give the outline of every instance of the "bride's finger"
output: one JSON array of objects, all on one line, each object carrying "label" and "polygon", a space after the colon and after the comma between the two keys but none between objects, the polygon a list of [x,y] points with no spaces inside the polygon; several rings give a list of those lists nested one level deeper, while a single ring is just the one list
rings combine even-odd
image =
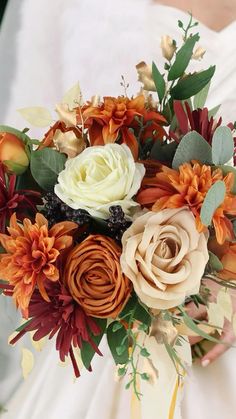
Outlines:
[{"label": "bride's finger", "polygon": [[235,336],[233,330],[230,328],[225,331],[222,335],[220,339],[223,343],[216,344],[201,360],[201,363],[204,368],[214,361],[220,356],[226,352],[233,344],[235,340]]},{"label": "bride's finger", "polygon": [[190,303],[186,305],[186,310],[189,316],[196,319],[201,320],[203,320],[207,318],[207,311],[205,306],[200,304],[198,308],[193,302],[190,302]]}]

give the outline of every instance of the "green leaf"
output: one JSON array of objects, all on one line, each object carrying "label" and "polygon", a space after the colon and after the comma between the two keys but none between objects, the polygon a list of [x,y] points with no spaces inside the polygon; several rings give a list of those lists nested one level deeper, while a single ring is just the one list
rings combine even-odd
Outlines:
[{"label": "green leaf", "polygon": [[208,112],[208,116],[209,118],[214,117],[215,117],[215,116],[219,110],[221,106],[222,105],[218,105],[216,106],[210,110]]},{"label": "green leaf", "polygon": [[225,176],[229,173],[233,173],[234,177],[234,182],[231,192],[234,194],[236,194],[236,168],[232,166],[225,165],[219,166],[216,167],[221,169],[224,176]]},{"label": "green leaf", "polygon": [[165,81],[163,77],[157,67],[155,63],[153,61],[152,66],[152,74],[153,80],[156,88],[157,94],[158,92],[159,102],[161,103],[163,98],[165,94]]},{"label": "green leaf", "polygon": [[150,377],[149,374],[145,373],[141,373],[143,374],[140,374],[141,379],[147,381],[149,381]]},{"label": "green leaf", "polygon": [[170,93],[173,99],[176,100],[182,100],[187,99],[195,95],[203,89],[210,81],[214,74],[215,70],[215,66],[213,66],[202,72],[192,74],[185,77],[179,80],[177,84],[171,89]]},{"label": "green leaf", "polygon": [[116,364],[124,364],[128,361],[129,357],[128,348],[128,339],[123,339],[127,336],[127,332],[124,326],[123,326],[114,332],[113,330],[114,324],[119,322],[113,322],[108,326],[107,331],[107,337],[108,345],[112,354],[114,360]]},{"label": "green leaf", "polygon": [[206,102],[206,101],[208,94],[210,86],[210,81],[202,90],[195,95],[193,101],[194,105],[194,109],[203,109]]},{"label": "green leaf", "polygon": [[193,319],[189,317],[183,309],[179,307],[179,309],[181,312],[182,313],[184,322],[188,328],[189,327],[192,330],[197,334],[207,340],[215,343],[219,343],[220,342],[219,339],[215,338],[212,336],[208,334],[199,328],[193,320]]},{"label": "green leaf", "polygon": [[232,157],[234,152],[234,143],[231,129],[229,127],[223,126],[219,126],[215,131],[212,140],[212,160],[215,165],[223,165],[223,164],[228,162]]},{"label": "green leaf", "polygon": [[177,170],[180,165],[186,162],[190,162],[192,160],[197,160],[204,164],[212,164],[212,151],[211,147],[203,137],[195,131],[191,131],[184,136],[181,140],[178,146],[175,154],[173,160],[172,167]]},{"label": "green leaf", "polygon": [[158,140],[159,141],[155,141],[150,154],[150,158],[156,160],[163,162],[168,162],[173,159],[177,147],[177,143],[174,141],[168,144],[165,143],[165,144]]},{"label": "green leaf", "polygon": [[208,262],[213,271],[219,272],[220,271],[223,269],[223,265],[219,259],[215,254],[210,251],[209,252],[209,260]]},{"label": "green leaf", "polygon": [[143,347],[140,352],[140,355],[144,357],[149,357],[150,355],[150,354],[145,347]]},{"label": "green leaf", "polygon": [[113,330],[112,328],[113,332],[115,332],[122,328],[122,324],[118,322],[111,323],[113,324]]},{"label": "green leaf", "polygon": [[[84,341],[81,350],[81,358],[84,365],[86,369],[90,369],[91,362],[96,352],[90,344]],[[91,335],[92,340],[94,341],[97,346],[98,347],[105,332],[106,327],[107,325],[107,321],[103,319],[100,319],[96,318],[98,319],[94,319],[98,325],[100,327],[101,331],[100,335],[96,336]]]},{"label": "green leaf", "polygon": [[120,315],[120,318],[124,318],[126,320],[125,321],[129,322],[129,320],[137,320],[144,324],[148,327],[150,327],[152,319],[147,309],[144,308],[139,302],[136,295],[133,292],[133,294],[125,306]]},{"label": "green leaf", "polygon": [[64,169],[65,162],[66,160],[66,156],[50,148],[44,148],[44,149],[36,151],[31,154],[31,161],[30,165],[32,174],[35,180],[40,186],[43,189],[47,191],[53,190],[55,185],[57,181],[58,174]]},{"label": "green leaf", "polygon": [[126,368],[122,367],[124,368],[119,368],[118,371],[118,376],[120,376],[121,377],[125,375],[127,371]]},{"label": "green leaf", "polygon": [[202,205],[200,214],[201,222],[206,226],[212,225],[211,224],[212,218],[217,208],[221,205],[224,200],[226,192],[226,187],[224,182],[222,181],[216,181],[218,182],[214,183],[208,191]]},{"label": "green leaf", "polygon": [[21,332],[24,328],[32,322],[32,319],[31,319],[27,321],[20,326],[16,329],[17,332]]},{"label": "green leaf", "polygon": [[171,81],[171,80],[175,80],[183,75],[191,59],[193,51],[193,49],[197,41],[200,39],[199,34],[195,34],[187,39],[183,46],[179,49],[176,55],[176,58],[173,64],[170,69],[168,76],[168,80]]}]

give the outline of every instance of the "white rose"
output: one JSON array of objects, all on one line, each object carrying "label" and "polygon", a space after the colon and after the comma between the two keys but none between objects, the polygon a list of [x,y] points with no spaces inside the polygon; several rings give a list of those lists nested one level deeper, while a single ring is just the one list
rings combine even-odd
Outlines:
[{"label": "white rose", "polygon": [[112,205],[120,205],[126,215],[131,214],[130,210],[139,207],[139,204],[132,199],[139,189],[145,172],[144,164],[135,163],[131,151],[126,145],[112,144],[108,144],[104,146],[90,147],[86,149],[78,156],[67,161],[64,170],[58,175],[58,183],[55,187],[55,192],[58,197],[69,206],[74,209],[85,209],[93,216],[105,219],[109,216],[109,207]]},{"label": "white rose", "polygon": [[187,208],[179,208],[177,209],[166,209],[159,212],[149,212],[136,219],[131,226],[127,229],[122,238],[123,251],[121,257],[121,264],[123,272],[132,282],[136,293],[142,302],[152,309],[169,309],[183,303],[186,296],[198,293],[201,281],[208,259],[207,239],[204,233],[199,233],[196,228],[195,219],[191,211]]}]

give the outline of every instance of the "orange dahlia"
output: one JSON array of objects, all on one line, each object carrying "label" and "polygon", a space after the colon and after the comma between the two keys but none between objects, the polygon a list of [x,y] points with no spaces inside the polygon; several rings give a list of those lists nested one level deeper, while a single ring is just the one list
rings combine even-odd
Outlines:
[{"label": "orange dahlia", "polygon": [[[154,140],[163,138],[165,132],[162,126],[166,123],[165,119],[160,113],[153,109],[147,109],[144,96],[140,95],[132,99],[125,97],[104,97],[104,101],[98,105],[94,106],[92,102],[88,102],[83,108],[78,111],[77,118],[78,124],[84,123],[85,127],[88,128],[89,135],[92,146],[97,145],[102,145],[118,141],[127,144],[130,148],[136,160],[138,156],[138,145],[137,136],[141,143],[151,136]],[[138,122],[138,118],[142,118],[142,128]]]},{"label": "orange dahlia", "polygon": [[37,213],[34,225],[29,219],[23,219],[23,225],[18,225],[15,212],[11,217],[8,229],[9,235],[5,234],[0,234],[0,241],[6,252],[0,255],[0,264],[1,278],[9,282],[10,285],[14,286],[13,295],[16,305],[26,312],[32,295],[35,288],[38,287],[39,291],[45,300],[49,300],[44,284],[46,280],[55,281],[59,280],[59,271],[57,265],[62,251],[72,245],[72,238],[71,233],[78,225],[72,222],[62,222],[55,225],[50,229],[48,229],[48,222],[42,214]]},{"label": "orange dahlia", "polygon": [[211,166],[203,165],[195,161],[191,163],[184,163],[176,170],[163,166],[156,176],[144,179],[141,191],[137,197],[139,203],[147,207],[151,207],[153,211],[158,211],[165,208],[176,208],[184,206],[188,206],[191,210],[196,218],[197,228],[199,232],[203,231],[207,227],[202,224],[200,217],[200,213],[203,202],[208,191],[213,184],[220,180],[224,182],[226,187],[226,195],[224,201],[216,210],[213,216],[213,224],[215,229],[217,241],[222,244],[226,239],[233,239],[234,236],[232,223],[226,215],[236,216],[236,197],[231,192],[234,182],[234,176],[232,172],[224,176],[221,169],[212,170]]}]

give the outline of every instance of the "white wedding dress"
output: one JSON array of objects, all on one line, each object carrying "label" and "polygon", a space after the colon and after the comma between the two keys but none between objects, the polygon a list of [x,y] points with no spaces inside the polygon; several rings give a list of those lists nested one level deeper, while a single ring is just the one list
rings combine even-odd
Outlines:
[{"label": "white wedding dress", "polygon": [[[95,94],[108,95],[116,95],[124,93],[120,84],[122,74],[130,85],[129,90],[130,94],[135,94],[139,88],[136,78],[135,64],[144,59],[148,64],[153,60],[159,65],[163,62],[159,48],[161,34],[169,34],[179,42],[180,34],[176,20],[181,19],[186,22],[189,18],[186,14],[173,8],[158,5],[150,0],[71,0],[67,1],[61,0],[10,0],[0,38],[0,48],[2,63],[0,70],[1,96],[1,119],[3,123],[24,128],[27,124],[16,114],[16,109],[33,105],[41,105],[52,109],[66,90],[79,79],[85,98]],[[93,363],[93,373],[84,373],[80,379],[74,382],[72,368],[59,366],[58,356],[51,341],[37,358],[35,367],[26,381],[20,380],[20,351],[24,343],[20,343],[14,348],[8,348],[6,342],[9,331],[14,329],[16,322],[14,311],[10,301],[6,301],[0,298],[0,360],[1,366],[0,385],[2,402],[8,400],[2,419],[129,419],[129,393],[123,389],[123,385],[114,381],[114,365],[106,347],[106,341],[102,342],[103,358],[97,357]],[[236,410],[236,349],[231,349],[213,364],[206,368],[194,365],[189,373],[182,409],[183,419],[234,419]],[[195,63],[196,68],[205,68],[209,65],[216,64],[217,68],[208,102],[209,108],[222,103],[222,113],[226,122],[236,120],[236,75],[235,46],[236,24],[235,21],[218,34],[200,23],[201,44],[207,51],[205,58],[201,63]],[[158,419],[158,407],[156,412],[150,419]]]}]

